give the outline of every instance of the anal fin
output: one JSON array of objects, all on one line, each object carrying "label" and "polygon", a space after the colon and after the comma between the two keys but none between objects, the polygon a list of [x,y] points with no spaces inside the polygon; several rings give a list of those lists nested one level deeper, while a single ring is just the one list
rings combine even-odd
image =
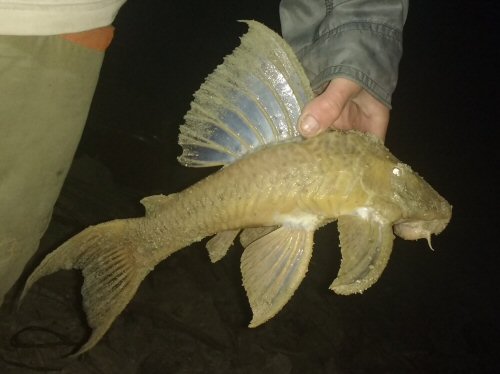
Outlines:
[{"label": "anal fin", "polygon": [[241,261],[241,267],[243,282],[253,314],[253,319],[248,327],[256,327],[268,320],[278,313],[289,300],[300,284],[306,273],[312,253],[313,241],[313,232],[302,228],[284,226],[264,236],[250,244],[243,253]]},{"label": "anal fin", "polygon": [[237,230],[229,230],[218,233],[207,242],[206,246],[211,262],[214,263],[218,261],[224,257],[229,249],[233,243],[240,230],[236,229]]},{"label": "anal fin", "polygon": [[[229,249],[233,244],[236,237],[240,232],[238,228],[237,230],[229,230],[218,233],[207,242],[206,246],[211,262],[214,263],[218,261],[224,257]],[[277,226],[272,226],[268,227],[262,227],[248,228],[241,230],[240,239],[241,245],[245,248],[253,242],[277,229]]]},{"label": "anal fin", "polygon": [[361,293],[371,286],[376,282],[387,265],[392,249],[393,241],[394,237],[391,225],[373,217],[365,217],[353,215],[339,217],[338,224],[342,257],[342,263],[337,277],[329,288],[338,294],[348,295],[355,293]]}]

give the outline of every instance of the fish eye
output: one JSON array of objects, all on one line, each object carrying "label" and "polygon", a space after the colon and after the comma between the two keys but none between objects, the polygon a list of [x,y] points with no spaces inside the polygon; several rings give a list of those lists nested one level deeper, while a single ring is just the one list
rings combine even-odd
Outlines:
[{"label": "fish eye", "polygon": [[396,176],[401,176],[402,172],[400,168],[396,167],[394,167],[392,171],[392,173]]}]

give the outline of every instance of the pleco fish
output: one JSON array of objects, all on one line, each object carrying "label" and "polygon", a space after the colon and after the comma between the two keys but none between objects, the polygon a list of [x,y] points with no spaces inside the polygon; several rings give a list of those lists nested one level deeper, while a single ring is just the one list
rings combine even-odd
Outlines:
[{"label": "pleco fish", "polygon": [[258,326],[276,315],[292,296],[306,274],[312,252],[314,231],[337,219],[341,245],[342,261],[338,275],[329,288],[337,293],[345,295],[364,291],[378,280],[389,259],[395,233],[404,239],[427,239],[443,230],[451,218],[451,206],[407,165],[395,158],[377,138],[354,131],[332,131],[308,140],[300,138],[296,125],[301,108],[314,97],[303,69],[290,48],[277,34],[255,21],[248,21],[249,30],[241,39],[241,43],[206,80],[197,92],[180,130],[179,143],[184,149],[179,161],[186,166],[197,167],[221,165],[222,169],[179,193],[146,197],[141,201],[146,209],[145,217],[112,221],[88,228],[66,242],[46,257],[29,278],[21,299],[37,280],[60,269],[82,269],[84,279],[82,288],[83,304],[92,333],[89,339],[76,354],[86,351],[96,344],[134,295],[141,281],[158,263],[177,251],[210,235],[215,235],[206,245],[211,261],[216,262],[224,256],[242,228],[240,240],[244,249],[241,261],[242,279],[254,315],[249,327]]}]

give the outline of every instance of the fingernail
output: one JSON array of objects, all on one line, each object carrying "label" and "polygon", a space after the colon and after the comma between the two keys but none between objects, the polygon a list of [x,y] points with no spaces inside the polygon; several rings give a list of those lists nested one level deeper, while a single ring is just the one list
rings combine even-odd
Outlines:
[{"label": "fingernail", "polygon": [[300,127],[304,135],[310,135],[308,136],[314,135],[318,132],[320,127],[319,124],[315,118],[310,115],[306,115],[301,121]]}]

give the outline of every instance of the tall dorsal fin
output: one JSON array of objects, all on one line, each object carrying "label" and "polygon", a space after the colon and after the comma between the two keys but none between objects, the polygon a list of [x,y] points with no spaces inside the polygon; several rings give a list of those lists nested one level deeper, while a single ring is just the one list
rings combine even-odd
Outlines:
[{"label": "tall dorsal fin", "polygon": [[178,159],[181,164],[192,167],[200,167],[226,165],[233,162],[261,145],[275,143],[299,136],[296,125],[301,109],[313,96],[307,77],[292,50],[280,36],[265,26],[255,21],[245,21],[250,29],[241,39],[241,43],[207,78],[195,95],[189,111],[185,116],[185,123],[180,128],[179,143],[183,149],[183,153]]}]

